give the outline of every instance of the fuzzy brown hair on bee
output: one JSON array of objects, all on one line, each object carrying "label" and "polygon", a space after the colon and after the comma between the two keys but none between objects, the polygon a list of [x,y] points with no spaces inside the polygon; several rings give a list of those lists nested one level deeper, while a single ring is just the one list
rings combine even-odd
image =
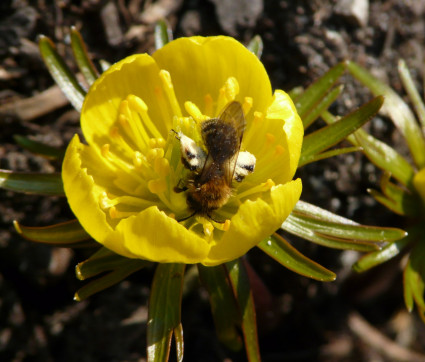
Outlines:
[{"label": "fuzzy brown hair on bee", "polygon": [[211,217],[211,212],[226,204],[232,194],[232,180],[241,182],[245,176],[254,171],[256,161],[255,156],[248,152],[240,152],[241,143],[246,124],[242,107],[239,102],[234,101],[226,106],[218,118],[212,118],[201,123],[201,134],[207,153],[192,140],[181,132],[177,134],[180,141],[183,165],[193,172],[191,177],[187,180],[185,190],[187,190],[187,204],[194,214],[199,214]]}]

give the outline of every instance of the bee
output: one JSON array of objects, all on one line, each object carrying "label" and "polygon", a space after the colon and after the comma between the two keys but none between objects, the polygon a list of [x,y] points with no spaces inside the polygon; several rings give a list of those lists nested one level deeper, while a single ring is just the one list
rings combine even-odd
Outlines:
[{"label": "bee", "polygon": [[226,106],[218,118],[209,119],[201,123],[201,135],[207,153],[191,139],[181,132],[177,132],[177,137],[180,141],[182,160],[184,166],[193,172],[191,176],[186,183],[186,187],[180,191],[187,191],[187,202],[189,209],[194,212],[188,218],[196,214],[205,215],[212,219],[211,214],[214,210],[218,209],[227,203],[232,194],[232,181],[241,182],[246,176],[254,171],[256,160],[255,156],[246,151],[240,152],[241,143],[246,124],[242,107],[239,102],[234,101]]}]

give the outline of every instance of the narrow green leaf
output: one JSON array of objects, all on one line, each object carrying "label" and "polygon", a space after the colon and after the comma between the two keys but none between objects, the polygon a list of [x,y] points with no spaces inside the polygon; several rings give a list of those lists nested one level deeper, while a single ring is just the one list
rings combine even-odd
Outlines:
[{"label": "narrow green leaf", "polygon": [[51,40],[42,35],[39,38],[39,49],[45,63],[51,75],[62,91],[76,110],[81,111],[82,106],[86,92],[81,86],[74,75],[57,52],[55,46]]},{"label": "narrow green leaf", "polygon": [[411,251],[409,261],[405,269],[405,285],[407,284],[409,289],[418,308],[422,314],[425,309],[425,302],[424,298],[425,288],[425,266],[423,261],[425,260],[425,240],[423,237],[422,240],[419,240]]},{"label": "narrow green leaf", "polygon": [[334,88],[319,101],[319,103],[308,112],[305,115],[302,120],[304,125],[304,129],[307,129],[323,112],[329,108],[332,103],[336,100],[341,93],[344,87],[341,85]]},{"label": "narrow green leaf", "polygon": [[304,88],[300,86],[296,87],[294,87],[294,88],[287,92],[290,97],[294,102],[303,94],[304,90]]},{"label": "narrow green leaf", "polygon": [[174,337],[176,345],[176,349],[177,359],[179,362],[183,361],[184,350],[184,346],[183,333],[182,323],[179,323],[178,327],[174,328],[173,333],[174,331]]},{"label": "narrow green leaf", "polygon": [[291,217],[300,224],[312,229],[316,233],[323,234],[327,236],[345,239],[374,242],[388,242],[400,239],[406,235],[405,231],[395,228],[378,227],[361,225],[348,225],[335,222],[325,221],[318,218],[293,211]]},{"label": "narrow green leaf", "polygon": [[[147,330],[147,360],[151,362],[156,361],[168,361],[172,335],[175,329],[181,328],[181,301],[183,285],[183,280],[185,268],[185,264],[164,264],[160,263],[157,267],[152,285],[149,306]],[[179,339],[182,334],[180,333]]]},{"label": "narrow green leaf", "polygon": [[321,208],[315,205],[299,200],[295,206],[293,211],[303,215],[313,217],[320,220],[328,221],[342,224],[351,225],[359,225],[359,224],[349,219],[333,213],[327,210]]},{"label": "narrow green leaf", "polygon": [[109,273],[97,279],[92,281],[81,288],[76,292],[74,296],[74,300],[81,301],[86,299],[91,296],[116,284],[120,282],[126,278],[130,275],[143,268],[143,264],[140,260],[136,259],[127,259],[127,262],[123,265]]},{"label": "narrow green leaf", "polygon": [[254,300],[247,271],[245,266],[241,259],[238,259],[234,261],[226,263],[226,266],[229,272],[230,281],[233,289],[233,292],[242,315],[242,329],[248,361],[259,361],[261,360],[259,348]]},{"label": "narrow green leaf", "polygon": [[423,130],[425,130],[425,105],[417,89],[414,84],[413,80],[404,60],[402,58],[398,63],[398,71],[404,87],[414,107],[420,121],[422,125]]},{"label": "narrow green leaf", "polygon": [[15,219],[14,226],[17,232],[25,238],[31,241],[48,244],[53,246],[70,247],[93,246],[100,245],[93,241],[85,242],[91,238],[81,226],[77,220],[73,220],[43,227],[30,227],[21,225]]},{"label": "narrow green leaf", "polygon": [[317,154],[310,159],[308,163],[316,162],[317,161],[332,157],[343,154],[360,151],[363,149],[360,147],[345,147],[343,148],[339,148],[328,151],[323,152],[319,154]]},{"label": "narrow green leaf", "polygon": [[88,259],[76,265],[76,275],[79,280],[84,280],[105,272],[110,271],[115,271],[124,268],[125,270],[130,259],[133,264],[136,268],[137,263],[139,263],[141,268],[150,266],[153,263],[143,260],[135,259],[131,259],[124,257],[113,252],[109,250],[103,247],[101,249]]},{"label": "narrow green leaf", "polygon": [[173,40],[173,34],[171,28],[165,19],[161,19],[156,23],[154,32],[155,42],[155,47],[157,50],[161,48],[168,43]]},{"label": "narrow green leaf", "polygon": [[301,119],[304,119],[305,115],[313,109],[332,87],[345,71],[346,67],[346,63],[339,63],[331,69],[325,74],[308,87],[304,93],[296,99],[295,104],[296,107]]},{"label": "narrow green leaf", "polygon": [[249,50],[256,55],[258,59],[260,59],[263,51],[263,42],[261,36],[257,35],[253,37],[247,46],[248,51]]},{"label": "narrow green leaf", "polygon": [[415,172],[413,168],[408,161],[399,154],[399,153],[389,146],[373,137],[362,130],[358,130],[355,134],[357,144],[363,148],[363,153],[368,157],[370,161],[383,170],[390,172],[393,177],[410,189],[413,189],[412,182]]},{"label": "narrow green leaf", "polygon": [[26,137],[18,135],[13,135],[14,139],[17,144],[35,154],[40,155],[49,159],[57,159],[62,160],[65,154],[65,150],[50,146],[40,142],[32,140]]},{"label": "narrow green leaf", "polygon": [[257,246],[263,251],[275,260],[287,268],[298,274],[320,281],[332,281],[336,279],[335,273],[325,268],[302,254],[281,236],[276,233],[259,243]]},{"label": "narrow green leaf", "polygon": [[229,282],[227,273],[223,265],[212,267],[205,267],[199,263],[198,269],[201,282],[207,290],[209,294],[211,307],[218,339],[228,348],[232,350],[237,351],[242,348],[242,340],[239,332],[239,328],[241,324],[241,312],[237,306],[233,292]]},{"label": "narrow green leaf", "polygon": [[308,163],[318,154],[341,141],[368,121],[371,117],[377,113],[383,102],[383,97],[377,97],[375,98],[352,113],[342,118],[335,123],[326,126],[304,137],[299,167]]},{"label": "narrow green leaf", "polygon": [[[333,235],[329,235],[319,231],[320,227],[316,231],[314,222],[310,222],[291,214],[281,226],[282,229],[300,237],[326,247],[345,250],[345,249],[361,251],[371,251],[379,249],[379,246],[374,243],[362,240],[354,240],[347,237],[337,237]],[[336,226],[339,224],[333,224]]]},{"label": "narrow green leaf", "polygon": [[403,286],[404,286],[403,290],[404,302],[405,302],[406,308],[410,313],[413,311],[414,307],[414,299],[413,295],[412,286],[409,279],[408,280],[408,275],[407,268],[404,268],[403,273]]},{"label": "narrow green leaf", "polygon": [[359,273],[363,272],[370,269],[391,259],[399,254],[404,250],[411,245],[411,243],[417,239],[418,233],[417,228],[409,228],[407,236],[401,239],[391,243],[387,245],[382,249],[365,255],[358,260],[353,266],[353,270]]},{"label": "narrow green leaf", "polygon": [[88,84],[90,85],[100,76],[97,70],[88,55],[86,47],[81,35],[77,29],[73,25],[70,32],[71,40],[71,45],[75,59],[80,70]]},{"label": "narrow green leaf", "polygon": [[390,87],[384,83],[380,82],[377,78],[373,77],[371,73],[357,64],[351,61],[347,63],[348,69],[352,75],[367,87],[368,87],[373,94],[385,96],[385,102],[381,110],[381,112],[389,117],[400,131],[405,138],[415,163],[419,169],[425,167],[425,139],[417,122],[413,113],[408,106],[396,92]]},{"label": "narrow green leaf", "polygon": [[422,213],[421,203],[418,200],[417,196],[404,188],[398,186],[391,182],[390,181],[391,174],[387,172],[382,177],[380,182],[382,193],[375,190],[368,190],[369,193],[379,202],[397,214],[414,217],[419,217]]},{"label": "narrow green leaf", "polygon": [[38,173],[28,173],[14,172],[6,170],[0,170],[0,187],[11,191],[52,196],[64,196],[63,186],[61,176],[59,173],[48,174]]}]

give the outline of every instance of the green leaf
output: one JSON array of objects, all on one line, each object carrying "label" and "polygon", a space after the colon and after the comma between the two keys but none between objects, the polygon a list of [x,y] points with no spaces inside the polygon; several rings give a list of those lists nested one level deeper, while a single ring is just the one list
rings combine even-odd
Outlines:
[{"label": "green leaf", "polygon": [[391,147],[373,137],[362,130],[358,130],[355,134],[357,144],[363,148],[363,152],[369,159],[373,163],[380,168],[391,173],[391,175],[401,183],[410,189],[413,189],[412,181],[415,173],[413,168],[406,159],[399,154]]},{"label": "green leaf", "polygon": [[258,59],[260,59],[263,51],[263,43],[262,38],[258,35],[257,35],[253,37],[247,46],[247,49],[256,55]]},{"label": "green leaf", "polygon": [[339,155],[358,151],[360,151],[363,149],[360,147],[346,147],[342,148],[339,148],[328,151],[323,152],[312,157],[309,161],[309,163],[315,162],[321,160]]},{"label": "green leaf", "polygon": [[257,246],[263,251],[275,260],[287,268],[301,275],[320,281],[332,281],[336,279],[335,273],[325,268],[302,254],[281,236],[275,233],[275,234],[262,241]]},{"label": "green leaf", "polygon": [[334,123],[326,126],[304,137],[301,155],[299,163],[299,167],[311,162],[317,155],[346,138],[348,136],[368,121],[371,117],[377,113],[383,102],[383,97],[376,97],[365,105]]},{"label": "green leaf", "polygon": [[405,237],[389,244],[380,250],[365,255],[358,260],[353,266],[353,270],[359,273],[368,270],[393,258],[399,254],[403,251],[408,247],[417,239],[419,230],[416,228],[409,228],[408,231],[408,235]]},{"label": "green leaf", "polygon": [[404,87],[413,105],[424,130],[425,130],[425,105],[416,87],[415,86],[409,71],[404,60],[400,59],[398,63],[398,71]]},{"label": "green leaf", "polygon": [[39,173],[28,173],[14,172],[6,170],[0,170],[0,187],[11,191],[52,196],[64,196],[64,193],[62,181],[60,173],[47,174]]},{"label": "green leaf", "polygon": [[[423,261],[425,260],[425,238],[422,237],[422,239],[418,241],[412,250],[410,256],[409,261],[405,269],[404,274],[404,283],[414,300],[420,313],[423,315],[425,308],[425,302],[424,298],[425,288],[425,265]],[[407,297],[406,305],[409,310],[411,310],[413,306]]]},{"label": "green leaf", "polygon": [[[165,264],[160,263],[157,267],[152,285],[149,306],[147,330],[147,360],[152,362],[155,361],[168,361],[170,350],[171,340],[174,330],[181,328],[181,301],[183,285],[183,280],[185,268],[184,264]],[[179,342],[179,349],[182,350],[182,342]],[[179,340],[183,334],[179,332]],[[182,351],[178,353],[182,356]]]},{"label": "green leaf", "polygon": [[126,269],[129,263],[133,263],[135,267],[140,264],[140,268],[147,267],[153,265],[153,263],[148,261],[137,259],[130,259],[117,254],[104,247],[102,247],[93,255],[88,259],[80,263],[76,267],[76,275],[79,280],[84,280],[105,272],[110,271],[116,271],[122,269]]},{"label": "green leaf", "polygon": [[380,185],[383,193],[381,193],[375,190],[368,190],[369,193],[379,202],[397,214],[414,217],[419,217],[422,213],[421,203],[418,200],[418,196],[406,189],[398,186],[391,182],[390,181],[391,173],[385,172],[381,179]]},{"label": "green leaf", "polygon": [[75,59],[80,70],[88,84],[90,85],[100,76],[97,70],[88,55],[86,47],[81,35],[77,29],[72,25],[70,34],[71,38],[71,45]]},{"label": "green leaf", "polygon": [[390,87],[384,83],[380,82],[377,78],[373,77],[371,73],[354,62],[347,62],[347,66],[350,73],[367,87],[368,87],[373,94],[385,96],[385,102],[381,110],[381,112],[389,117],[400,131],[405,138],[415,163],[419,169],[425,167],[425,140],[420,128],[415,118],[413,113],[408,106],[396,92]]},{"label": "green leaf", "polygon": [[332,103],[336,100],[341,93],[344,87],[342,85],[332,89],[332,90],[321,99],[319,103],[308,112],[306,114],[302,119],[305,129],[313,123],[323,112],[329,108]]},{"label": "green leaf", "polygon": [[157,50],[161,48],[168,43],[173,40],[173,33],[168,23],[165,19],[162,19],[157,22],[155,26],[154,34],[155,40],[155,47]]},{"label": "green leaf", "polygon": [[239,351],[242,347],[242,341],[239,332],[239,327],[241,324],[241,313],[236,303],[234,295],[228,279],[227,273],[223,265],[212,267],[205,267],[199,263],[198,269],[201,282],[207,290],[209,294],[212,313],[218,338],[226,347],[234,351]]},{"label": "green leaf", "polygon": [[303,120],[307,113],[317,106],[321,100],[332,87],[345,71],[346,67],[346,63],[340,63],[335,66],[329,70],[329,71],[307,88],[303,94],[295,99],[295,105],[299,114]]},{"label": "green leaf", "polygon": [[65,150],[50,146],[40,142],[32,140],[26,137],[18,135],[13,135],[14,139],[17,144],[35,154],[40,155],[49,159],[57,159],[62,160],[65,154]]},{"label": "green leaf", "polygon": [[258,340],[256,318],[254,300],[247,271],[245,266],[241,259],[238,259],[234,261],[226,263],[226,266],[229,272],[230,281],[233,289],[233,293],[235,297],[242,315],[242,329],[248,361],[259,361],[261,360]]},{"label": "green leaf", "polygon": [[81,301],[86,299],[91,296],[116,284],[120,282],[132,274],[144,267],[143,261],[136,259],[127,259],[125,263],[113,270],[109,273],[97,279],[92,281],[81,288],[76,292],[74,296],[74,300]]},{"label": "green leaf", "polygon": [[45,63],[51,75],[62,91],[76,110],[81,111],[82,106],[86,92],[81,86],[74,75],[57,52],[55,46],[51,40],[42,35],[39,38],[39,49]]},{"label": "green leaf", "polygon": [[81,226],[77,220],[73,220],[43,227],[31,227],[20,225],[15,219],[14,226],[17,232],[25,238],[32,241],[47,244],[54,246],[67,247],[86,247],[100,245],[93,241],[92,241],[90,236]]}]

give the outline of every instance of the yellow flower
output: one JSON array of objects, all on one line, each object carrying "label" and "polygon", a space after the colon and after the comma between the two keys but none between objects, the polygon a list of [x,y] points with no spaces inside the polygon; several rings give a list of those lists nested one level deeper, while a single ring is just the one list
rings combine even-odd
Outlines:
[{"label": "yellow flower", "polygon": [[[289,214],[300,197],[301,180],[292,181],[299,159],[303,135],[302,123],[289,96],[281,90],[272,91],[269,79],[261,62],[241,44],[232,38],[220,36],[181,38],[173,41],[151,55],[139,54],[128,57],[112,66],[95,82],[86,96],[81,115],[81,128],[88,145],[82,144],[76,134],[67,149],[62,171],[65,192],[72,210],[85,230],[98,242],[116,253],[131,258],[140,258],[158,262],[199,263],[206,265],[215,265],[240,257],[279,227]],[[240,183],[235,183],[233,193],[228,202],[214,213],[218,220],[228,220],[222,224],[199,215],[180,221],[191,214],[187,206],[185,192],[177,193],[173,189],[189,176],[181,161],[180,144],[172,130],[181,132],[201,144],[200,122],[217,116],[226,105],[234,99],[242,104],[247,124],[240,149],[254,154],[257,160],[255,171]]]}]

